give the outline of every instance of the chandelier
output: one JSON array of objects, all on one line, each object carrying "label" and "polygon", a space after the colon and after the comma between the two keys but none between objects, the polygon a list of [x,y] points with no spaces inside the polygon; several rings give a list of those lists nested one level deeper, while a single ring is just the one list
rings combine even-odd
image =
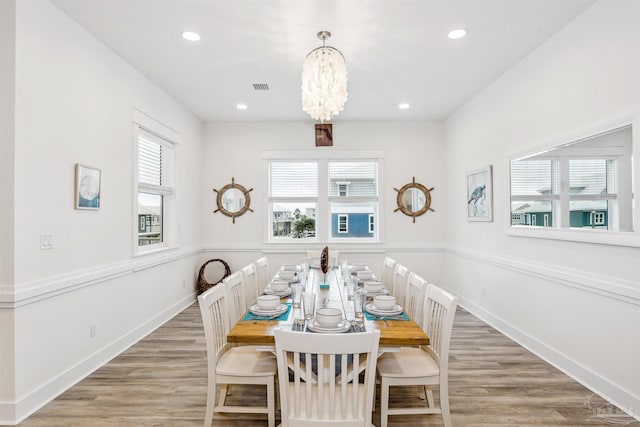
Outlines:
[{"label": "chandelier", "polygon": [[331,37],[331,33],[327,31],[320,31],[317,35],[324,45],[313,50],[307,55],[303,64],[301,92],[302,109],[314,119],[322,122],[331,120],[332,116],[342,111],[347,98],[347,72],[345,58],[339,50],[325,45],[326,40]]}]

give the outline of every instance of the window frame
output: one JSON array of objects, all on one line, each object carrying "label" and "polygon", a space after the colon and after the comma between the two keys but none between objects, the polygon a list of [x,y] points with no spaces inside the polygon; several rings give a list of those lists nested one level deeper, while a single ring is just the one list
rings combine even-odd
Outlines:
[{"label": "window frame", "polygon": [[[297,150],[266,150],[262,152],[262,156],[264,164],[264,201],[267,213],[264,219],[264,243],[269,244],[283,245],[281,244],[337,243],[378,244],[383,242],[383,230],[378,226],[383,223],[383,172],[384,152],[380,150],[344,150],[328,149],[323,151]],[[318,160],[318,195],[316,205],[316,228],[314,237],[302,239],[282,238],[274,238],[271,231],[272,205],[274,201],[270,199],[269,190],[269,165],[270,161],[311,161]],[[344,237],[336,238],[331,236],[331,203],[345,203],[358,201],[356,197],[330,196],[329,186],[328,165],[330,161],[377,161],[377,181],[376,212],[377,220],[375,224],[376,230],[372,237]],[[365,198],[370,201],[373,198]]]},{"label": "window frame", "polygon": [[[175,231],[177,222],[176,207],[176,183],[178,148],[180,144],[180,135],[172,129],[142,112],[134,109],[132,151],[133,199],[132,203],[133,217],[133,224],[132,255],[136,257],[170,249],[177,247],[176,235]],[[156,142],[164,147],[165,156],[163,160],[165,185],[158,186],[139,182],[139,166],[138,162],[139,148],[139,140],[142,132],[151,135]],[[157,194],[162,196],[162,242],[139,246],[139,232],[140,223],[139,213],[139,193]]]},{"label": "window frame", "polygon": [[[607,119],[584,127],[575,131],[551,138],[542,144],[512,152],[506,154],[504,172],[506,187],[504,202],[505,210],[504,220],[505,234],[514,236],[560,240],[631,247],[640,247],[640,198],[638,194],[640,190],[640,173],[632,173],[632,188],[629,201],[634,207],[632,214],[633,231],[617,231],[585,228],[555,227],[536,227],[511,225],[512,201],[511,190],[511,161],[515,160],[553,149],[627,126],[631,126],[632,139],[631,144],[631,171],[638,171],[640,166],[640,115],[638,110],[625,112]],[[550,195],[533,196],[534,199],[540,198],[551,199]],[[604,195],[600,197],[607,200],[609,195]],[[552,214],[557,215],[554,207]],[[552,205],[559,202],[552,201]]]}]

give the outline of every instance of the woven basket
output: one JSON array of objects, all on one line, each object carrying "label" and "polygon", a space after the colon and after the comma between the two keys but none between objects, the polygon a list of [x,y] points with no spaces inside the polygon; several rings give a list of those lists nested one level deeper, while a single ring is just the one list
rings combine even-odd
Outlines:
[{"label": "woven basket", "polygon": [[[220,259],[211,259],[204,263],[200,268],[197,280],[198,294],[200,294],[219,283],[220,283],[227,277],[231,274],[231,270],[228,264],[224,260]],[[223,276],[218,281],[214,283],[210,283],[206,281],[205,276],[205,270],[208,265],[213,262],[217,262],[222,264],[225,271]]]}]

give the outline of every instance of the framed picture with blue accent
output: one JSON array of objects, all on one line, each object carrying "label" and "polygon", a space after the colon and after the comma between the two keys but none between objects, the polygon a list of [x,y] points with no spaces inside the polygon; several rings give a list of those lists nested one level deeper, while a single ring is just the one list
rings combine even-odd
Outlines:
[{"label": "framed picture with blue accent", "polygon": [[101,170],[99,169],[79,164],[75,164],[75,188],[74,192],[75,198],[74,205],[75,209],[97,210],[100,206],[101,174]]},{"label": "framed picture with blue accent", "polygon": [[492,165],[489,166],[476,170],[467,173],[467,220],[472,221],[493,221],[492,202]]}]

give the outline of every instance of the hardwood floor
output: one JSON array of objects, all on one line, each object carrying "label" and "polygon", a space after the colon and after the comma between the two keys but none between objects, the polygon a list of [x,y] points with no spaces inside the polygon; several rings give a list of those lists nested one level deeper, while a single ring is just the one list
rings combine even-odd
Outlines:
[{"label": "hardwood floor", "polygon": [[[89,426],[202,426],[205,407],[207,368],[203,331],[198,305],[194,304],[134,346],[60,396],[23,422],[20,427]],[[583,404],[591,392],[464,310],[459,309],[456,316],[451,347],[450,370],[450,397],[453,426],[603,426],[607,424],[587,421],[594,411]],[[267,426],[266,416],[237,414],[229,415],[215,414],[213,425],[229,427]],[[389,426],[425,427],[442,426],[440,415],[391,416]],[[256,387],[233,387],[230,398],[246,404],[262,402],[264,392]],[[417,389],[392,389],[392,402],[413,402],[420,405]],[[380,414],[378,405],[373,418],[374,424],[379,425]],[[601,398],[594,396],[593,403],[605,403]]]}]

